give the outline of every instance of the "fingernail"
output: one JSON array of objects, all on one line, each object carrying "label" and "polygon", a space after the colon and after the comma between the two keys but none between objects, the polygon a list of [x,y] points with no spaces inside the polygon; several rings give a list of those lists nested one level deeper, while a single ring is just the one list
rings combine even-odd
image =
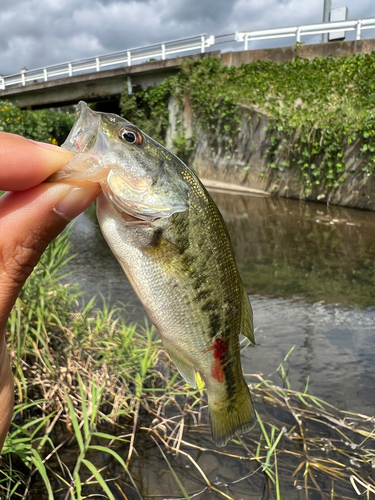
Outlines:
[{"label": "fingernail", "polygon": [[88,207],[96,198],[100,192],[100,189],[96,186],[92,187],[74,188],[56,204],[53,210],[61,216],[67,220],[70,221],[76,217]]}]

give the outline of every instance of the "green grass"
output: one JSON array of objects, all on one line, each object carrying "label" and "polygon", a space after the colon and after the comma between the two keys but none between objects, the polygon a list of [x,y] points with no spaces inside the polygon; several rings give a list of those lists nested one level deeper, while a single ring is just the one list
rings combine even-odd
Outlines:
[{"label": "green grass", "polygon": [[[236,500],[251,491],[267,490],[268,498],[283,499],[297,488],[304,490],[304,498],[309,498],[313,491],[325,498],[339,499],[356,498],[357,490],[368,495],[375,492],[375,482],[370,472],[375,458],[375,425],[373,418],[341,411],[308,393],[308,386],[304,392],[293,391],[288,380],[288,359],[294,355],[291,349],[275,373],[266,378],[258,374],[247,376],[256,406],[258,424],[251,433],[233,440],[225,449],[218,449],[212,444],[207,416],[207,403],[201,387],[193,391],[177,374],[153,329],[125,323],[123,308],[110,308],[104,299],[101,309],[95,308],[93,299],[84,306],[78,285],[61,285],[61,277],[68,279],[63,266],[69,259],[69,233],[65,233],[50,246],[20,295],[8,323],[8,341],[16,384],[16,404],[12,426],[0,458],[0,498],[77,500],[101,495],[112,500],[119,498],[191,498],[211,492],[213,498]],[[143,474],[147,474],[147,458],[150,449],[155,449],[163,488],[144,491]],[[210,472],[210,463],[216,456],[224,465]],[[229,470],[234,471],[235,477],[224,481],[219,478]],[[272,376],[281,377],[283,388],[272,382]]]},{"label": "green grass", "polygon": [[[51,470],[46,470],[46,465],[39,452],[54,454],[56,449],[49,436],[57,422],[65,420],[72,429],[80,450],[70,480],[54,470],[52,476],[65,484],[71,498],[81,498],[85,487],[93,481],[99,483],[103,490],[112,498],[104,479],[87,457],[89,451],[103,449],[100,443],[118,440],[117,436],[98,431],[97,427],[103,421],[112,426],[121,419],[126,422],[133,421],[139,406],[143,386],[151,383],[155,376],[154,364],[158,352],[160,341],[156,339],[152,328],[137,328],[133,325],[127,326],[121,315],[123,311],[116,308],[110,310],[104,300],[102,310],[95,309],[92,300],[85,306],[79,307],[80,290],[77,285],[63,285],[60,280],[68,278],[63,266],[73,257],[69,256],[69,236],[67,232],[48,248],[41,261],[24,287],[8,321],[8,342],[13,364],[18,404],[15,411],[13,426],[4,446],[3,455],[16,454],[29,469],[31,477],[37,469],[46,484],[47,492],[51,492]],[[8,471],[2,479],[2,484],[7,484],[7,490],[20,487],[20,479],[13,480],[9,473],[9,464]],[[125,463],[110,446],[105,446],[106,452],[112,455],[123,467],[135,487]],[[95,477],[85,481],[81,479],[81,468],[88,470]]]}]

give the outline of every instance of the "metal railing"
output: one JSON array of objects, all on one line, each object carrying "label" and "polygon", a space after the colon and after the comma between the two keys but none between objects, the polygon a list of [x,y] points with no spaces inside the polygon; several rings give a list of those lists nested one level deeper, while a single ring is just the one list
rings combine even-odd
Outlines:
[{"label": "metal railing", "polygon": [[87,72],[98,72],[103,69],[113,68],[126,65],[130,67],[133,63],[153,59],[164,59],[173,54],[178,54],[189,51],[194,52],[200,52],[204,53],[206,49],[215,44],[215,37],[203,34],[192,37],[180,39],[142,47],[125,50],[100,56],[77,61],[59,64],[33,70],[22,69],[20,73],[3,76],[0,75],[0,89],[5,91],[6,87],[15,86],[24,86],[28,83],[34,83],[42,81],[46,82],[52,79],[65,76],[69,77]]},{"label": "metal railing", "polygon": [[331,33],[346,31],[356,31],[356,40],[360,40],[362,35],[362,30],[375,29],[375,18],[368,18],[365,19],[342,21],[315,24],[265,30],[242,32],[236,32],[235,39],[238,42],[244,42],[244,49],[248,51],[248,44],[250,41],[280,38],[294,37],[297,42],[301,42],[301,36],[316,35],[316,34]]},{"label": "metal railing", "polygon": [[98,72],[104,69],[120,67],[125,65],[130,66],[134,63],[155,59],[165,60],[168,56],[188,52],[205,52],[208,47],[234,42],[244,42],[244,50],[248,50],[249,42],[254,41],[281,38],[294,37],[296,42],[300,42],[302,36],[347,31],[355,31],[357,40],[361,39],[363,30],[375,29],[375,18],[324,23],[256,31],[238,32],[226,35],[216,36],[203,34],[196,36],[117,52],[87,59],[50,66],[33,70],[24,69],[19,73],[0,77],[0,90],[4,90],[8,87],[19,86],[24,86],[29,83],[46,82],[52,79],[64,76],[70,77],[79,74],[90,72]]}]

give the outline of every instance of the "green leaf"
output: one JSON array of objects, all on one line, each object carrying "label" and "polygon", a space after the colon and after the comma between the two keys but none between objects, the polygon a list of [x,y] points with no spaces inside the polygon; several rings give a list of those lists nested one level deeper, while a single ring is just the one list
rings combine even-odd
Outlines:
[{"label": "green leaf", "polygon": [[288,362],[287,361],[289,357],[293,352],[296,346],[295,344],[289,351],[284,358],[284,362]]},{"label": "green leaf", "polygon": [[82,485],[80,477],[77,471],[74,474],[75,486],[77,494],[77,500],[82,500]]},{"label": "green leaf", "polygon": [[100,473],[97,469],[90,461],[86,459],[82,459],[82,462],[89,470],[96,479],[102,488],[104,492],[108,495],[109,499],[110,500],[116,500],[104,479]]},{"label": "green leaf", "polygon": [[82,380],[80,375],[78,371],[77,373],[77,377],[79,388],[81,399],[82,416],[83,420],[83,426],[85,438],[87,440],[89,436],[90,431],[90,427],[87,413],[86,400],[86,395],[83,386]]},{"label": "green leaf", "polygon": [[32,461],[42,478],[46,487],[48,495],[48,499],[50,500],[54,500],[54,497],[52,489],[47,473],[45,466],[40,456],[36,450],[32,450],[33,458],[32,456]]},{"label": "green leaf", "polygon": [[123,467],[127,474],[134,488],[137,492],[141,500],[142,500],[142,498],[135,483],[131,474],[125,462],[122,458],[117,452],[110,448],[98,445],[90,445],[89,448],[92,449],[106,453],[108,453],[114,457],[120,464]]},{"label": "green leaf", "polygon": [[283,435],[283,431],[281,431],[276,439],[273,443],[271,447],[267,453],[266,462],[267,463],[269,463],[272,455],[275,451],[277,446]]},{"label": "green leaf", "polygon": [[267,444],[270,449],[271,445],[271,442],[268,436],[268,434],[264,426],[263,422],[260,417],[257,411],[256,413],[256,417],[261,428],[263,435],[266,440]]},{"label": "green leaf", "polygon": [[95,431],[91,433],[92,436],[96,436],[102,438],[110,440],[120,441],[126,443],[130,442],[129,441],[129,439],[126,439],[122,438],[109,434]]},{"label": "green leaf", "polygon": [[67,392],[65,392],[65,396],[69,411],[69,415],[72,423],[75,436],[79,447],[82,454],[84,451],[84,444],[81,431],[79,427],[78,421],[75,412],[73,405],[69,396]]},{"label": "green leaf", "polygon": [[190,500],[190,496],[189,496],[180,480],[174,470],[160,446],[158,445],[159,450],[161,453],[169,468],[176,483],[180,489],[185,499],[186,500]]}]

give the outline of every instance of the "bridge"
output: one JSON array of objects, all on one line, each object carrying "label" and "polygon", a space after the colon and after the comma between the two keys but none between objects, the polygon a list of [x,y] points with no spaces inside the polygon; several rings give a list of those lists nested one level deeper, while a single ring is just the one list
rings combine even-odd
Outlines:
[{"label": "bridge", "polygon": [[[88,101],[117,100],[126,86],[130,94],[133,87],[138,85],[144,88],[157,85],[165,78],[177,71],[183,57],[198,59],[204,57],[222,57],[224,64],[239,64],[259,60],[271,59],[281,62],[295,56],[296,48],[291,46],[274,49],[265,49],[249,50],[249,44],[254,41],[281,38],[293,38],[298,44],[298,55],[309,58],[320,56],[325,57],[329,55],[346,55],[357,52],[370,52],[375,50],[375,40],[363,40],[363,30],[375,29],[375,18],[353,20],[324,23],[256,31],[238,32],[226,35],[216,36],[201,35],[127,50],[87,59],[60,64],[34,70],[22,70],[17,74],[0,76],[0,99],[7,99],[21,107],[54,107],[75,103],[81,99]],[[301,44],[303,37],[326,33],[340,33],[355,31],[355,41],[305,45]],[[221,45],[229,43],[243,43],[244,51],[227,52],[221,53]]]},{"label": "bridge", "polygon": [[[139,85],[143,88],[152,87],[159,84],[168,76],[176,72],[181,62],[181,57],[159,61],[152,61],[129,67],[123,67],[92,73],[94,72],[53,79],[43,82],[34,82],[0,91],[0,99],[7,99],[22,108],[31,106],[33,108],[54,107],[75,104],[80,100],[84,100],[88,102],[118,100],[126,85],[131,93],[132,88]],[[210,53],[210,57],[220,55],[219,51]],[[200,58],[199,54],[190,57]]]}]

